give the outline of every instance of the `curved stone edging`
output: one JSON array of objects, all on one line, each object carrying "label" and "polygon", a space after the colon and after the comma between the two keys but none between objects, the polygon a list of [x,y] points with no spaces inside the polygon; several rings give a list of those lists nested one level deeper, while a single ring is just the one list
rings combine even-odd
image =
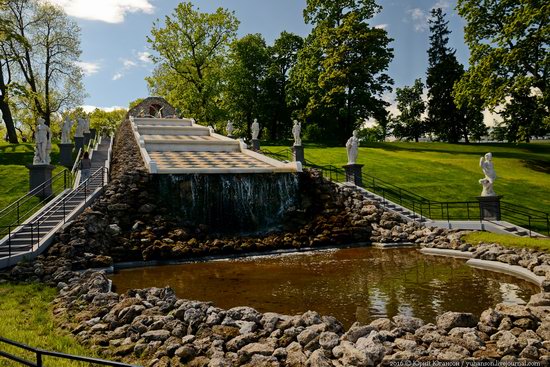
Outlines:
[{"label": "curved stone edging", "polygon": [[543,276],[538,276],[529,270],[517,265],[510,265],[505,263],[493,261],[476,259],[471,259],[466,262],[467,266],[468,265],[478,269],[487,270],[503,273],[517,277],[533,283],[537,285],[542,288],[542,284],[545,279]]},{"label": "curved stone edging", "polygon": [[430,248],[422,248],[418,251],[426,255],[443,256],[459,258],[464,259],[472,259],[474,253],[457,250],[444,249]]}]

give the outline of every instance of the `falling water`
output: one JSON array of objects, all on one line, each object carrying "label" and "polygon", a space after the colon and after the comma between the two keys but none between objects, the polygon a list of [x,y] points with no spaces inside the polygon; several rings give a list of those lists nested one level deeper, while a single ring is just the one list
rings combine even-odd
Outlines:
[{"label": "falling water", "polygon": [[212,232],[263,232],[280,227],[287,213],[296,209],[299,202],[298,176],[290,173],[286,174],[276,174],[202,175],[174,175],[159,177],[159,191],[166,204],[185,221],[194,224],[207,224]]}]

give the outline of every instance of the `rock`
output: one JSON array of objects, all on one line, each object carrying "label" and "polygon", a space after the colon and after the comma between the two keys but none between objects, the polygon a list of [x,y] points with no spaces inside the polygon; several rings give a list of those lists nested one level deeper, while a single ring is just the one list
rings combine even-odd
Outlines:
[{"label": "rock", "polygon": [[306,326],[309,326],[322,323],[322,319],[318,312],[312,311],[308,311],[301,316],[301,320],[303,321]]},{"label": "rock", "polygon": [[250,322],[260,323],[261,319],[263,315],[256,310],[250,307],[235,307],[227,310],[227,315],[231,318],[235,320],[252,321]]},{"label": "rock", "polygon": [[525,318],[530,318],[532,317],[531,313],[527,310],[525,306],[500,303],[496,305],[495,310],[499,313],[503,315],[508,316],[514,319]]},{"label": "rock", "polygon": [[350,342],[344,340],[337,346],[333,350],[333,355],[338,358],[344,366],[371,366],[375,364],[367,357],[366,353],[359,350]]},{"label": "rock", "polygon": [[247,344],[257,341],[259,338],[258,336],[252,333],[248,333],[248,334],[241,335],[236,337],[232,339],[228,342],[226,344],[227,349],[230,351],[236,352],[241,349],[241,348]]},{"label": "rock", "polygon": [[503,355],[520,352],[520,345],[518,339],[509,331],[503,331],[500,337],[496,343],[498,349]]},{"label": "rock", "polygon": [[448,331],[454,328],[461,327],[473,327],[477,325],[478,321],[473,314],[469,313],[451,312],[446,312],[436,318],[438,327]]},{"label": "rock", "polygon": [[326,331],[321,333],[319,339],[319,343],[322,348],[326,350],[332,350],[339,342],[339,337],[336,333],[332,332],[328,332]]},{"label": "rock", "polygon": [[306,356],[303,352],[301,346],[298,342],[291,342],[286,348],[287,355],[286,360],[286,365],[290,367],[299,367],[304,366],[307,360]]},{"label": "rock", "polygon": [[399,338],[398,338],[394,340],[394,342],[395,346],[401,350],[403,350],[414,351],[417,347],[417,346],[416,342],[410,340]]},{"label": "rock", "polygon": [[310,356],[307,360],[306,363],[306,367],[333,367],[333,365],[330,360],[326,357],[322,351],[323,350],[315,350]]},{"label": "rock", "polygon": [[377,332],[373,331],[367,338],[363,337],[358,340],[356,344],[357,349],[361,351],[367,355],[374,365],[378,365],[384,357],[386,351],[381,341],[381,336]]},{"label": "rock", "polygon": [[349,330],[342,336],[342,339],[345,340],[355,343],[358,339],[364,336],[368,336],[369,335],[371,331],[376,330],[375,327],[368,325],[360,325],[356,322],[355,324],[351,326]]},{"label": "rock", "polygon": [[303,331],[297,335],[297,339],[300,344],[304,346],[309,343],[316,338],[318,338],[320,333],[324,331],[325,327],[323,324],[316,324],[318,325],[314,325],[310,326]]},{"label": "rock", "polygon": [[255,354],[258,354],[267,356],[271,356],[274,351],[273,347],[269,345],[261,343],[252,343],[245,346],[239,350],[239,354],[243,354],[246,356],[251,356]]},{"label": "rock", "polygon": [[152,330],[154,331],[149,331],[143,334],[142,336],[145,340],[149,342],[154,341],[164,341],[170,337],[170,331],[164,330]]},{"label": "rock", "polygon": [[528,306],[532,307],[549,306],[550,306],[550,293],[544,292],[543,292],[532,295],[529,302],[528,301]]},{"label": "rock", "polygon": [[381,330],[391,331],[394,327],[394,325],[390,319],[386,318],[380,318],[371,322],[369,325],[374,327],[375,328],[380,331]]},{"label": "rock", "polygon": [[119,235],[122,232],[120,227],[116,224],[110,224],[107,229],[107,233],[113,236]]},{"label": "rock", "polygon": [[526,346],[521,352],[519,356],[522,358],[525,358],[533,360],[538,360],[540,355],[537,348],[533,346]]},{"label": "rock", "polygon": [[542,339],[543,340],[550,340],[550,321],[543,321],[540,325],[536,331],[536,332]]},{"label": "rock", "polygon": [[397,326],[398,327],[403,329],[414,334],[415,330],[423,326],[424,325],[424,321],[418,318],[402,315],[397,315],[392,318],[392,319]]},{"label": "rock", "polygon": [[179,348],[175,351],[175,355],[180,358],[182,362],[186,362],[191,360],[197,355],[197,351],[196,350],[192,345],[188,344]]}]

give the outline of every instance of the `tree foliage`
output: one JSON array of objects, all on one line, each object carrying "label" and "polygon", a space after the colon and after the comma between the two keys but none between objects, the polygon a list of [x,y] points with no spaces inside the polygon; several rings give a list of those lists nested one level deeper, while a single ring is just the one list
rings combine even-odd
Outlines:
[{"label": "tree foliage", "polygon": [[549,83],[550,79],[550,2],[542,0],[458,0],[457,8],[460,15],[466,20],[465,39],[470,49],[470,67],[462,81],[456,98],[460,101],[466,95],[479,91],[484,107],[495,107],[504,104],[507,98],[518,92],[537,90],[543,95],[540,100],[547,113],[550,109]]},{"label": "tree foliage", "polygon": [[393,50],[388,47],[390,40],[385,30],[369,26],[368,22],[381,8],[372,0],[308,0],[304,15],[305,20],[314,26],[311,34],[307,39],[303,50],[299,53],[297,69],[293,74],[293,88],[298,105],[305,106],[300,115],[310,123],[316,122],[323,131],[324,135],[333,137],[340,142],[345,141],[358,126],[367,118],[381,114],[387,104],[381,98],[382,93],[391,90],[392,79],[384,72],[393,56]]},{"label": "tree foliage", "polygon": [[420,79],[416,79],[414,85],[396,89],[396,95],[397,107],[401,115],[395,117],[392,125],[393,131],[393,135],[401,139],[414,139],[417,143],[420,137],[425,133],[426,129],[422,116],[426,109],[426,105],[422,98],[424,85]]},{"label": "tree foliage", "polygon": [[154,23],[151,35],[147,40],[151,46],[158,54],[151,59],[157,64],[153,76],[147,79],[150,88],[154,93],[164,97],[171,103],[185,114],[190,114],[199,121],[210,123],[215,121],[219,118],[220,110],[220,100],[222,85],[222,69],[230,43],[234,40],[239,23],[233,13],[220,7],[213,13],[203,13],[193,7],[192,2],[185,2],[178,5],[171,16],[166,16],[162,27],[158,20]]}]

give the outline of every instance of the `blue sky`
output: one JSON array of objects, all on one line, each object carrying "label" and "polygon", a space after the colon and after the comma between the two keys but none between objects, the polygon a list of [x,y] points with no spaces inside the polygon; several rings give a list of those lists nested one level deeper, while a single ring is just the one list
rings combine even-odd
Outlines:
[{"label": "blue sky", "polygon": [[[86,75],[84,80],[88,95],[84,105],[105,108],[116,106],[127,106],[130,101],[148,95],[145,77],[151,74],[154,65],[148,60],[149,49],[146,40],[154,21],[172,13],[179,1],[171,0],[49,0],[62,6],[78,23],[82,30],[82,48],[81,65]],[[429,31],[427,22],[430,9],[441,6],[445,9],[451,30],[450,45],[457,50],[458,61],[467,64],[468,52],[463,40],[463,21],[455,11],[456,0],[378,0],[383,9],[370,23],[374,26],[384,27],[394,40],[391,45],[395,55],[388,72],[395,81],[395,86],[411,85],[418,76],[425,80]],[[193,4],[203,11],[212,11],[221,6],[233,10],[240,21],[239,36],[251,33],[261,33],[270,44],[284,30],[304,36],[309,33],[309,26],[304,23],[302,15],[306,0],[193,0]],[[394,94],[388,94],[385,98],[391,101]]]}]

